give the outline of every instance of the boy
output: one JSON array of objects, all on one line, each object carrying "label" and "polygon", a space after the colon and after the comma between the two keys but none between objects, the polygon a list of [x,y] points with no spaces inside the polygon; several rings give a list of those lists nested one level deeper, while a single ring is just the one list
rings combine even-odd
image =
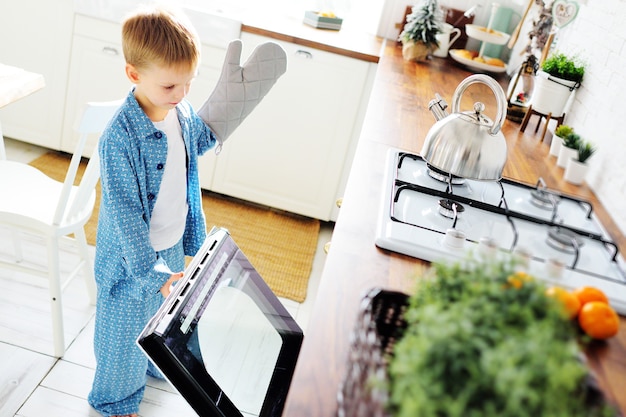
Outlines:
[{"label": "boy", "polygon": [[[263,44],[253,54],[272,64],[272,78],[261,93],[256,89],[253,97],[248,97],[246,86],[260,80],[257,68],[239,67],[240,41],[231,43],[221,78],[216,89],[197,115],[185,99],[197,70],[200,57],[200,44],[193,28],[182,16],[158,7],[140,9],[124,21],[122,31],[123,50],[126,62],[125,73],[134,86],[99,141],[102,192],[96,247],[95,272],[98,289],[95,326],[94,349],[97,363],[93,386],[88,398],[90,405],[104,416],[137,416],[148,376],[162,377],[135,344],[136,338],[170,291],[170,286],[182,276],[185,255],[193,256],[203,243],[206,233],[198,175],[198,157],[225,140],[261,99],[286,68],[285,52],[275,44]],[[223,101],[227,90],[237,83],[241,85],[239,100],[247,104],[244,111],[233,115]]]}]

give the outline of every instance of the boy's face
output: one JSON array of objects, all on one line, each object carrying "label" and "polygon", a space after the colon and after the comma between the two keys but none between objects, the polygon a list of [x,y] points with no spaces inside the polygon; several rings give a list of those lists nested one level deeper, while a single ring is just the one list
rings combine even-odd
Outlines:
[{"label": "boy's face", "polygon": [[182,65],[176,66],[162,66],[152,65],[146,68],[139,69],[127,63],[126,70],[128,78],[136,85],[135,92],[135,97],[142,108],[149,118],[154,121],[160,121],[164,119],[168,111],[175,107],[187,94],[191,84],[196,74],[196,68]]}]

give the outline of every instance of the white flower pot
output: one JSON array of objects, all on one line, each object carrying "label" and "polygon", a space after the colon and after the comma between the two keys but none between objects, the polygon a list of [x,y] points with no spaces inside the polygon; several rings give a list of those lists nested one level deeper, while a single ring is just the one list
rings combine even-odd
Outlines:
[{"label": "white flower pot", "polygon": [[575,149],[569,148],[565,146],[561,146],[557,160],[557,166],[564,168],[566,167],[569,160],[573,158],[577,159],[578,155],[578,149]]},{"label": "white flower pot", "polygon": [[550,114],[552,118],[561,117],[568,101],[574,93],[578,85],[573,81],[569,81],[552,76],[539,69],[535,78],[535,86],[531,100],[532,109],[545,115]]},{"label": "white flower pot", "polygon": [[568,182],[576,185],[580,185],[584,180],[588,171],[589,166],[585,163],[580,163],[577,159],[573,158],[574,159],[569,159],[564,172],[564,179]]},{"label": "white flower pot", "polygon": [[562,146],[562,138],[554,134],[553,134],[551,143],[549,153],[552,156],[558,157],[560,150]]}]

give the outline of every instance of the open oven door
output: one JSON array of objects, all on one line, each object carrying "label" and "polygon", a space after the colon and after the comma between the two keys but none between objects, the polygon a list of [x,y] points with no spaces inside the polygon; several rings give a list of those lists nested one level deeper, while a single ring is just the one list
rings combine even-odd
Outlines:
[{"label": "open oven door", "polygon": [[303,338],[303,332],[243,253],[225,229],[213,228],[200,250],[187,267],[183,277],[174,287],[159,310],[149,322],[137,340],[139,346],[201,417],[245,417],[251,416],[268,417],[281,415]]}]

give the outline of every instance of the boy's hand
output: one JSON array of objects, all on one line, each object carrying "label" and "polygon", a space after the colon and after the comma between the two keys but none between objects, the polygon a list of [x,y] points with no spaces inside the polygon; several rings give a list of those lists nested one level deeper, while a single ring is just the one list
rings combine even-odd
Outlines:
[{"label": "boy's hand", "polygon": [[216,136],[219,143],[215,153],[221,151],[221,145],[251,112],[270,90],[280,76],[286,72],[286,53],[277,43],[269,42],[257,46],[243,66],[240,65],[242,46],[241,40],[234,40],[229,44],[220,78],[213,92],[197,113],[211,129]]},{"label": "boy's hand", "polygon": [[164,298],[165,298],[170,294],[171,290],[172,284],[182,278],[183,274],[183,272],[179,272],[179,273],[172,274],[165,284],[161,287],[160,291]]}]

